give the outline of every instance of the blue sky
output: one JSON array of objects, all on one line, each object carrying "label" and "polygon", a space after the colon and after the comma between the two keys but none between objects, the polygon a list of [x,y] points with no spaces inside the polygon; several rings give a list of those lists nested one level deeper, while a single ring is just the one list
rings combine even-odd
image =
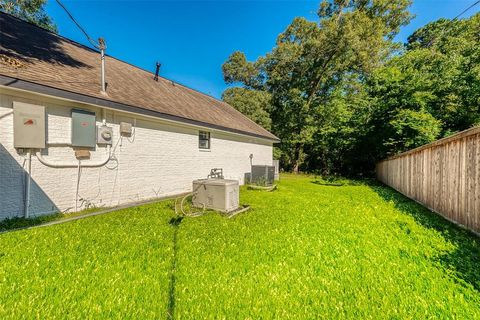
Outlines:
[{"label": "blue sky", "polygon": [[[62,0],[65,5],[93,38],[104,37],[107,42],[107,53],[120,59],[154,72],[156,60],[162,63],[160,75],[219,98],[226,87],[222,76],[221,65],[234,50],[244,51],[248,59],[253,60],[269,51],[274,46],[277,35],[284,30],[294,17],[303,16],[310,20],[315,20],[319,1],[161,1],[94,1],[90,0],[78,1]],[[409,26],[403,28],[396,40],[403,41],[418,27],[442,17],[452,18],[472,4],[474,0],[415,0],[411,10],[416,16]],[[54,0],[49,0],[46,7],[47,11],[57,24],[60,34],[83,44],[88,44],[84,36],[69,19]],[[478,5],[462,17],[467,17],[479,11]]]}]

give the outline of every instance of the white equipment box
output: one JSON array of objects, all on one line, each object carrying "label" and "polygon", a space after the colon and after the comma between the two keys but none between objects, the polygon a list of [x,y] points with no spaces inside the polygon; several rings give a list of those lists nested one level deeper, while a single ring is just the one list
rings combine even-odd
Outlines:
[{"label": "white equipment box", "polygon": [[45,107],[26,103],[18,102],[14,101],[13,105],[14,127],[14,148],[34,148],[41,149],[45,148]]},{"label": "white equipment box", "polygon": [[229,212],[238,209],[239,205],[239,183],[237,180],[217,179],[202,179],[193,181],[193,194],[192,202],[195,207],[211,209],[223,212]]},{"label": "white equipment box", "polygon": [[125,136],[131,136],[132,134],[132,124],[127,122],[120,122],[120,135]]}]

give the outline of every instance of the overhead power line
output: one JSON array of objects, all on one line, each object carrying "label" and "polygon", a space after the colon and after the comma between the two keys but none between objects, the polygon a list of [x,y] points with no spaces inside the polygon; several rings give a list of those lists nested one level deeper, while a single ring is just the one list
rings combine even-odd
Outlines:
[{"label": "overhead power line", "polygon": [[106,90],[107,84],[105,80],[105,54],[106,44],[104,39],[99,37],[98,42],[97,42],[91,38],[85,30],[62,3],[61,2],[60,0],[56,0],[56,2],[60,5],[70,18],[86,37],[89,42],[97,49],[100,50],[101,62],[101,92],[105,94]]},{"label": "overhead power line", "polygon": [[468,11],[475,6],[479,4],[480,4],[480,0],[477,1],[464,10],[454,18],[453,19],[453,20],[457,20],[457,19]]},{"label": "overhead power line", "polygon": [[[96,42],[95,40],[91,38],[85,30],[80,24],[73,16],[66,7],[62,4],[60,0],[55,0],[66,13],[69,17],[75,24],[86,37],[89,42],[96,48],[98,49],[102,49],[101,47],[105,45],[103,41]],[[102,48],[105,49],[105,48],[106,47]],[[98,43],[101,42],[103,43]]]},{"label": "overhead power line", "polygon": [[[443,37],[443,36],[448,30],[453,25],[449,24],[451,25],[445,25],[440,31],[439,35],[431,40],[428,46],[432,48],[433,48],[433,44],[439,39],[437,38]],[[460,17],[471,9],[475,6],[479,4],[480,4],[480,0],[478,0],[465,9],[451,20],[451,22],[457,21],[459,17]]]}]

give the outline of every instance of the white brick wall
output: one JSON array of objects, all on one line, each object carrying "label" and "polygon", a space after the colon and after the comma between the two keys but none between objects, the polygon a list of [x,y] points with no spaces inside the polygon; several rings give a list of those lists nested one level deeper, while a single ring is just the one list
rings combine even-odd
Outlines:
[{"label": "white brick wall", "polygon": [[[254,155],[253,164],[272,164],[272,144],[263,140],[211,130],[211,150],[205,151],[198,149],[198,128],[115,111],[107,110],[107,124],[113,127],[115,152],[118,164],[112,161],[102,168],[83,168],[81,172],[79,195],[96,206],[111,206],[168,195],[177,194],[191,190],[191,180],[206,177],[211,168],[218,167],[223,168],[226,178],[236,179],[243,183],[244,173],[250,171],[250,154]],[[0,219],[23,215],[24,198],[25,156],[17,153],[13,146],[13,114],[11,114],[13,101],[21,101],[45,106],[47,114],[47,141],[52,142],[70,142],[70,116],[72,108],[88,109],[97,112],[97,122],[101,123],[101,109],[76,103],[0,88]],[[75,195],[77,179],[77,168],[49,168],[40,163],[36,157],[32,157],[32,186],[30,211],[32,215],[46,214],[58,211],[73,211],[75,204]],[[76,161],[72,147],[49,147],[44,157],[53,161]],[[124,138],[119,141],[118,122],[123,121],[133,122],[136,117],[135,135],[128,139]],[[97,146],[96,151],[92,152],[91,161],[102,159],[108,154],[106,148]]]}]

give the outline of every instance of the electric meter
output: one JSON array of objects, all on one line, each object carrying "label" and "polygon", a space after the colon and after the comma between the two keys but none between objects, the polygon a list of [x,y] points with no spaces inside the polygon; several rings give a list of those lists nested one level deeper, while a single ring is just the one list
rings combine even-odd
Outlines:
[{"label": "electric meter", "polygon": [[113,131],[112,127],[104,126],[98,126],[97,129],[97,143],[100,144],[105,144],[110,145],[112,144],[113,136]]}]

